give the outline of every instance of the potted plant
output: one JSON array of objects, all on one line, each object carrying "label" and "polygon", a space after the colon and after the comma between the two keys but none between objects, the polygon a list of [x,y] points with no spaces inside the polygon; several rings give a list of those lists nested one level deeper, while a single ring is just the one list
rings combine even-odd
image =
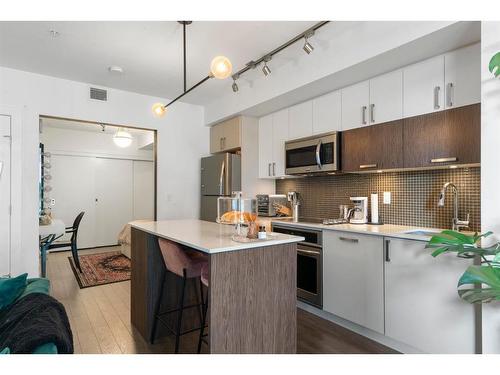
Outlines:
[{"label": "potted plant", "polygon": [[436,257],[441,254],[446,253],[456,253],[458,257],[469,259],[480,259],[480,265],[473,265],[469,266],[459,279],[457,287],[459,296],[469,303],[483,303],[495,300],[500,300],[500,242],[488,247],[480,247],[480,240],[491,235],[492,231],[481,234],[467,235],[460,232],[449,230],[445,230],[438,234],[433,236],[428,243],[426,248],[434,249],[432,256]]}]

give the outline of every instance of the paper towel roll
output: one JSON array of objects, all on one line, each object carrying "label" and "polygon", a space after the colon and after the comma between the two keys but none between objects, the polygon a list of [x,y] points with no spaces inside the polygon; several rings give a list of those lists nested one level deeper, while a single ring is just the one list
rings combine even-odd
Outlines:
[{"label": "paper towel roll", "polygon": [[376,224],[379,223],[378,203],[378,194],[371,194],[371,222]]}]

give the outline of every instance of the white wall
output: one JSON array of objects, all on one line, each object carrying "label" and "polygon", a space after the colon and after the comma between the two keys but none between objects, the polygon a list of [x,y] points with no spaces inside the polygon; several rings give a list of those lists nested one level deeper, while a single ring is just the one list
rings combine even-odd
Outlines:
[{"label": "white wall", "polygon": [[199,188],[200,180],[199,165],[201,156],[208,154],[209,129],[204,126],[204,113],[202,107],[183,103],[177,103],[171,107],[164,118],[155,118],[151,111],[151,105],[156,102],[163,102],[167,100],[108,88],[108,102],[98,102],[89,99],[89,84],[60,79],[6,68],[0,68],[0,108],[8,107],[19,114],[16,119],[22,128],[18,139],[13,139],[13,169],[21,172],[13,175],[13,216],[20,215],[20,221],[15,220],[13,231],[23,231],[19,244],[13,244],[13,259],[12,274],[27,272],[32,276],[38,275],[38,188],[38,171],[39,115],[45,115],[154,129],[158,129],[157,211],[159,219],[174,218],[193,218],[199,216]]},{"label": "white wall", "polygon": [[[95,132],[71,129],[66,129],[44,126],[40,137],[41,141],[44,145],[44,150],[55,154],[88,156],[107,157],[142,160],[154,160],[153,150],[139,150],[142,134],[133,135],[131,146],[124,148],[114,145],[113,134],[109,133]],[[153,132],[149,132],[153,137]]]},{"label": "white wall", "polygon": [[[500,137],[500,79],[495,79],[488,69],[488,65],[491,58],[495,53],[500,52],[500,22],[482,22],[482,75],[481,136],[481,214],[482,232],[492,230],[495,234],[490,241],[500,242],[500,180],[499,167],[500,155],[499,151]],[[494,302],[483,306],[483,353],[500,353],[500,302]]]},{"label": "white wall", "polygon": [[[259,68],[253,72],[247,73],[238,83],[241,89],[235,94],[228,87],[227,94],[218,97],[212,102],[205,106],[205,122],[210,124],[236,114],[314,82],[410,42],[453,24],[453,22],[333,22],[321,28],[311,40],[315,47],[314,53],[307,55],[301,51],[300,41],[297,45],[298,55],[281,66],[274,67],[271,61],[272,74],[266,78],[262,75]],[[424,46],[431,52],[434,44],[441,44],[439,40],[431,41]],[[415,52],[407,51],[403,55],[418,56],[418,48]],[[453,38],[447,37],[447,43],[451,45]],[[296,103],[281,103],[283,107]],[[401,56],[402,62],[409,56]],[[385,67],[392,62],[384,62]],[[278,54],[274,60],[281,59]],[[316,93],[310,97],[320,95]],[[331,86],[330,91],[336,88]],[[421,45],[421,50],[426,49]],[[361,77],[358,81],[365,79]]]}]

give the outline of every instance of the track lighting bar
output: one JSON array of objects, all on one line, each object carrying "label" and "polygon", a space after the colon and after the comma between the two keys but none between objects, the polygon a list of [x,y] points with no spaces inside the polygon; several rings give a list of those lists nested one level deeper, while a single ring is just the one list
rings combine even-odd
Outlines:
[{"label": "track lighting bar", "polygon": [[232,77],[236,76],[240,77],[243,74],[249,70],[254,68],[258,65],[265,61],[266,58],[271,58],[275,55],[291,45],[302,39],[306,39],[307,44],[307,38],[311,37],[314,33],[318,29],[330,22],[331,21],[321,21],[305,31],[296,36],[260,58],[258,60],[247,63],[245,67],[235,73]]}]

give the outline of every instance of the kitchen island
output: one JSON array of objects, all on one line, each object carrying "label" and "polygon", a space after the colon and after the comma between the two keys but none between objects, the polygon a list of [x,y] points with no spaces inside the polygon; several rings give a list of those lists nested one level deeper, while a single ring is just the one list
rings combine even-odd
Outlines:
[{"label": "kitchen island", "polygon": [[[132,262],[131,289],[131,321],[143,338],[149,341],[153,324],[154,310],[164,273],[167,271],[163,299],[168,308],[173,306],[177,297],[176,277],[165,269],[157,238],[164,238],[207,254],[209,262],[209,352],[214,353],[296,353],[296,243],[302,241],[302,237],[269,232],[267,240],[243,243],[233,241],[231,237],[234,232],[234,227],[198,220],[169,220],[165,221],[132,222],[131,256]],[[186,309],[186,318],[183,323],[183,329],[194,329],[199,323],[197,312],[193,308],[190,315]],[[186,304],[195,303],[198,298],[196,284],[188,294]]]}]

